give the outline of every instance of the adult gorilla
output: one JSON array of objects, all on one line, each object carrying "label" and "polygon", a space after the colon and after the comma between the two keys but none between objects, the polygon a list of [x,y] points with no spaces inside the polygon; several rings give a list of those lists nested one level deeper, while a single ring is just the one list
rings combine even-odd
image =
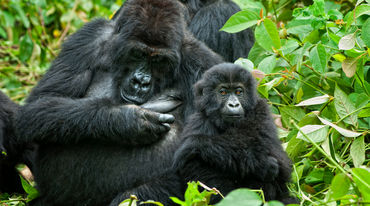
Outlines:
[{"label": "adult gorilla", "polygon": [[[192,32],[197,39],[203,41],[209,47],[222,56],[227,61],[232,62],[241,57],[247,57],[250,50],[254,42],[253,30],[249,29],[234,34],[230,34],[222,31],[219,31],[230,17],[241,9],[231,0],[177,0],[184,4],[187,8],[185,14],[187,18],[189,30]],[[120,13],[120,12],[125,5],[124,4],[113,18],[114,20]]]},{"label": "adult gorilla", "polygon": [[[120,192],[136,186],[161,173],[170,166],[174,151],[177,147],[177,131],[181,131],[183,118],[187,113],[192,111],[193,96],[190,88],[205,70],[216,64],[221,62],[221,58],[202,43],[194,38],[185,28],[183,5],[175,0],[128,0],[118,16],[113,20],[98,19],[86,25],[67,40],[64,44],[61,52],[43,78],[33,90],[17,118],[16,124],[19,137],[26,141],[36,142],[39,146],[33,171],[41,196],[33,205],[106,205]],[[158,111],[167,112],[174,109],[169,115],[148,110],[142,107],[152,108]],[[165,105],[155,103],[156,100],[170,103]],[[177,108],[179,99],[183,105]],[[175,124],[170,125],[176,116]]]}]

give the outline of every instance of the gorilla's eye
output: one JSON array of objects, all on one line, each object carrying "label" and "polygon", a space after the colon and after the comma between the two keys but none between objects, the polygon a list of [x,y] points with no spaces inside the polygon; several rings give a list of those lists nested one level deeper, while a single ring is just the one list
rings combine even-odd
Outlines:
[{"label": "gorilla's eye", "polygon": [[222,95],[226,95],[227,94],[227,90],[225,88],[221,88],[223,89],[220,89],[219,93]]},{"label": "gorilla's eye", "polygon": [[236,95],[241,95],[243,92],[244,91],[240,88],[237,88],[235,92]]}]

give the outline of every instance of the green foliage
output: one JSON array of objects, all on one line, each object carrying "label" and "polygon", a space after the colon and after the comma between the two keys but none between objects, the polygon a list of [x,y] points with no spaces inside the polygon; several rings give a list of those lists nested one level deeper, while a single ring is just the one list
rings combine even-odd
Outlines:
[{"label": "green foliage", "polygon": [[[256,41],[247,59],[239,59],[235,62],[250,70],[258,80],[258,91],[270,103],[283,145],[294,164],[292,177],[291,192],[300,199],[302,205],[333,205],[370,204],[370,148],[369,139],[370,117],[370,56],[370,5],[368,0],[343,0],[339,3],[332,1],[316,0],[312,1],[294,0],[234,0],[244,10],[232,16],[221,30],[225,32],[235,33],[248,28],[254,28]],[[16,101],[21,102],[44,73],[58,53],[64,39],[94,17],[110,17],[119,7],[124,0],[64,0],[60,1],[42,0],[0,0],[0,88]],[[282,205],[278,201],[265,202],[262,190],[255,191],[240,189],[229,194],[219,205],[255,205],[262,202],[265,206]],[[204,187],[200,193],[198,189],[199,183],[190,183],[184,201],[175,198],[171,199],[180,205],[208,205],[211,195],[219,195],[217,190]],[[23,181],[28,197],[19,195],[0,194],[0,205],[23,205],[37,194],[27,182]],[[137,205],[137,197],[131,197],[121,205]],[[157,202],[147,201],[142,204],[162,205]]]},{"label": "green foliage", "polygon": [[[279,12],[274,12],[272,16],[263,16],[257,21],[255,33],[256,43],[248,56],[248,60],[240,59],[236,62],[252,72],[259,82],[258,90],[263,97],[267,98],[276,117],[275,121],[283,132],[281,137],[287,152],[294,161],[293,183],[290,188],[301,200],[303,205],[318,204],[343,205],[350,202],[360,204],[370,203],[368,199],[370,191],[369,169],[363,169],[369,166],[369,136],[370,120],[369,115],[370,85],[369,44],[370,5],[366,2],[358,1],[354,10],[346,14],[340,11],[349,11],[329,1],[315,0],[313,4],[306,7],[294,9],[291,19],[284,23],[279,17]],[[228,23],[237,26],[230,18]],[[263,8],[274,7],[270,3]],[[251,9],[244,5],[247,13]],[[250,61],[248,68],[244,63]]]},{"label": "green foliage", "polygon": [[49,66],[51,61],[56,57],[59,51],[61,44],[69,34],[74,32],[93,17],[110,17],[119,7],[124,0],[95,0],[91,1],[85,0],[64,0],[60,1],[42,0],[37,0],[33,1],[27,0],[0,0],[0,82],[0,89],[10,95],[13,100],[22,101]]}]

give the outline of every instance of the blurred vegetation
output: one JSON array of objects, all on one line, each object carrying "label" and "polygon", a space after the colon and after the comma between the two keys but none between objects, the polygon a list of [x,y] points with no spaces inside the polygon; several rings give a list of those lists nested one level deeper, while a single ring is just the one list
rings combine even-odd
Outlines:
[{"label": "blurred vegetation", "polygon": [[59,1],[45,0],[0,0],[0,86],[1,90],[11,96],[12,100],[20,102],[24,99],[49,66],[51,62],[57,55],[65,38],[70,34],[75,32],[85,23],[96,17],[108,18],[119,8],[123,1],[121,0],[95,0],[91,1],[87,0],[63,0]]},{"label": "blurred vegetation", "polygon": [[[259,82],[258,91],[270,103],[283,145],[294,163],[293,179],[290,188],[293,194],[299,198],[302,205],[361,205],[370,204],[370,146],[369,142],[370,114],[370,57],[370,0],[343,0],[339,1],[323,0],[306,1],[290,0],[234,0],[244,10],[232,16],[222,29],[226,32],[234,33],[250,27],[255,29],[256,42],[247,59],[239,58],[236,62],[252,72]],[[21,103],[46,70],[59,51],[61,44],[68,35],[76,31],[86,22],[96,17],[110,18],[123,1],[103,0],[88,1],[84,0],[64,0],[60,1],[40,0],[27,1],[15,0],[0,0],[0,89],[6,93],[14,100]],[[248,203],[248,205],[281,205],[277,202],[265,202],[262,191],[236,190],[219,205],[233,205],[232,200]],[[181,205],[208,205],[209,196],[218,194],[214,190],[198,192],[197,187],[201,183],[191,183],[184,202],[173,199]],[[24,197],[16,196],[0,196],[9,205],[23,204]],[[137,199],[133,198],[122,205],[135,204]],[[29,194],[35,194],[30,187],[26,187]]]}]

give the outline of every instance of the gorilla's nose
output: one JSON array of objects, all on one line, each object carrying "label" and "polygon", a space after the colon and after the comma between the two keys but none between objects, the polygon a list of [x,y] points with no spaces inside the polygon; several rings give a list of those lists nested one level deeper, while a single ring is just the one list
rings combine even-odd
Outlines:
[{"label": "gorilla's nose", "polygon": [[151,75],[149,74],[147,74],[139,72],[134,74],[133,82],[133,86],[135,89],[148,90],[150,89],[151,77]]},{"label": "gorilla's nose", "polygon": [[228,105],[228,107],[232,108],[236,108],[240,107],[240,103],[238,102],[229,102]]}]

